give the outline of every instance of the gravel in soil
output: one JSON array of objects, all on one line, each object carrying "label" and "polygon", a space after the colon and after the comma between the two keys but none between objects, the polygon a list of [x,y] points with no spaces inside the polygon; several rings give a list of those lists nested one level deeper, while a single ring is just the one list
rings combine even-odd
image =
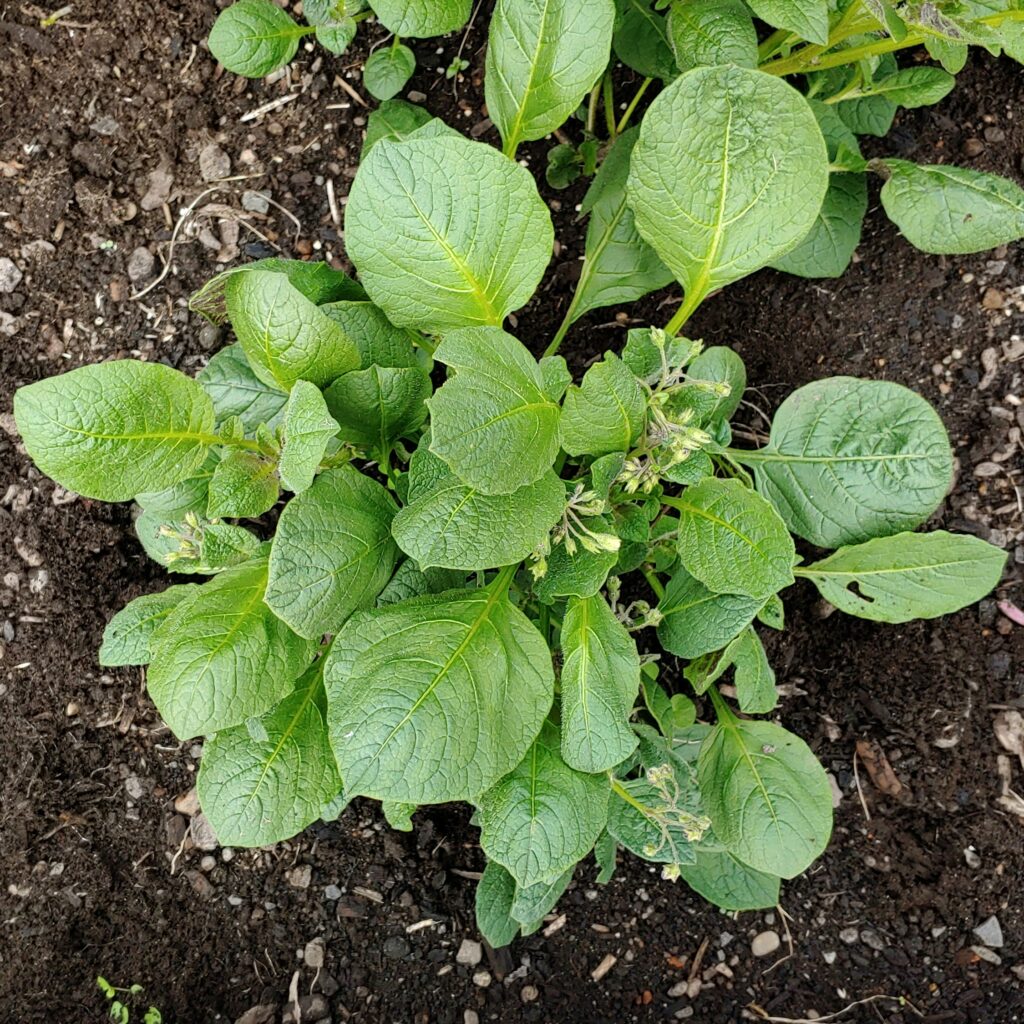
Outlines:
[{"label": "gravel in soil", "polygon": [[[152,710],[139,670],[101,671],[95,656],[104,622],[129,599],[165,584],[132,537],[129,508],[76,499],[37,475],[19,446],[9,409],[16,386],[88,362],[134,354],[195,372],[226,337],[187,314],[184,297],[225,263],[275,253],[343,260],[337,220],[355,168],[367,112],[338,81],[357,92],[365,49],[339,58],[304,51],[289,74],[268,85],[219,74],[202,43],[217,6],[200,0],[109,6],[86,0],[46,31],[31,6],[0,3],[0,327],[0,931],[0,1022],[99,1021],[105,1012],[93,978],[145,985],[146,997],[174,1022],[294,1020],[297,996],[304,1021],[699,1021],[714,1024],[767,1015],[802,1018],[833,1012],[856,1000],[900,994],[856,1007],[846,1020],[1004,1024],[1024,1016],[1023,825],[1008,791],[1024,792],[1024,767],[997,743],[994,716],[1024,706],[1024,633],[990,601],[942,620],[889,628],[825,613],[806,585],[787,595],[788,632],[768,638],[784,696],[780,718],[809,741],[835,779],[838,806],[833,846],[807,876],[785,885],[780,911],[723,915],[639,861],[625,859],[609,887],[595,886],[593,866],[583,866],[547,928],[505,951],[477,953],[472,896],[482,857],[464,809],[424,809],[411,835],[392,833],[369,803],[271,850],[221,850],[205,831],[190,795],[201,747],[176,742]],[[1005,547],[1012,559],[1000,597],[1023,607],[1024,260],[1019,245],[981,256],[942,258],[914,253],[885,221],[874,201],[857,262],[840,281],[804,282],[765,271],[709,300],[692,323],[693,334],[737,348],[755,385],[741,418],[754,428],[795,386],[834,372],[893,379],[923,392],[941,411],[958,454],[957,484],[933,525],[973,532]],[[1024,86],[1019,66],[978,55],[943,105],[903,116],[881,150],[924,162],[951,160],[1021,178]],[[416,44],[422,70],[409,86],[433,110],[477,137],[492,138],[482,107],[483,38],[474,32],[463,50],[471,65],[457,88],[442,76],[462,38]],[[563,245],[537,298],[517,317],[520,336],[539,351],[564,308],[582,246],[577,187],[548,197]],[[576,370],[622,339],[629,312],[641,323],[666,321],[679,297],[672,288],[631,310],[595,312],[571,333],[567,353]],[[874,740],[902,785],[901,799],[882,793],[853,761],[857,740]],[[163,267],[181,210],[198,211],[176,238],[169,271]],[[543,168],[544,144],[524,150],[535,172]],[[243,116],[275,100],[288,101],[253,119]]]}]

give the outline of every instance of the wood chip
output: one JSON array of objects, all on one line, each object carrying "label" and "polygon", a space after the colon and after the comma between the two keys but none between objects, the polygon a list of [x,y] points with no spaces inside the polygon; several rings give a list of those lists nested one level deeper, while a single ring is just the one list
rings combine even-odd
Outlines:
[{"label": "wood chip", "polygon": [[549,937],[565,926],[567,919],[565,914],[559,915],[544,928],[543,933],[544,937]]},{"label": "wood chip", "polygon": [[616,963],[618,958],[612,954],[608,954],[602,960],[596,968],[590,973],[593,981],[598,982],[602,980]]},{"label": "wood chip", "polygon": [[377,903],[383,904],[384,900],[383,895],[374,890],[360,886],[354,886],[352,892],[357,895]]},{"label": "wood chip", "polygon": [[910,799],[909,791],[898,778],[879,743],[873,739],[861,738],[856,741],[857,754],[863,763],[875,787],[885,795],[904,802]]}]

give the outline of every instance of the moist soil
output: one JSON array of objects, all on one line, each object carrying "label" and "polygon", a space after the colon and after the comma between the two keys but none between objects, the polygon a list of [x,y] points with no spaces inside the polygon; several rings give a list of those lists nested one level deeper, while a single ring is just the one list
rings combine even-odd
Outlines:
[{"label": "moist soil", "polygon": [[[624,857],[611,884],[598,887],[592,862],[581,866],[548,929],[472,965],[455,962],[463,939],[476,940],[472,896],[483,856],[464,810],[434,807],[417,812],[414,833],[391,832],[369,802],[270,850],[197,850],[173,802],[192,787],[201,747],[175,742],[149,703],[139,669],[103,671],[95,659],[104,623],[126,602],[167,582],[133,539],[130,509],[70,497],[30,467],[9,416],[15,387],[84,363],[135,354],[194,372],[227,337],[186,312],[184,298],[224,263],[273,254],[344,260],[327,182],[340,209],[354,172],[367,112],[339,82],[365,97],[358,74],[375,29],[345,57],[302,51],[289,76],[255,84],[220,72],[204,47],[215,3],[84,0],[46,30],[31,4],[0,3],[0,252],[19,269],[0,278],[0,693],[0,1023],[102,1021],[97,974],[118,985],[140,984],[168,1022],[233,1021],[256,1005],[247,1022],[278,1021],[298,993],[305,1021],[607,1021],[813,1019],[859,1002],[841,1020],[1004,1024],[1024,1018],[1024,821],[1005,808],[993,719],[1004,707],[1024,707],[1024,630],[999,613],[994,599],[941,620],[887,627],[827,613],[804,583],[787,593],[787,632],[766,637],[784,694],[778,717],[810,743],[835,779],[838,801],[833,844],[807,875],[783,886],[782,911],[724,915],[642,862]],[[918,389],[940,410],[958,454],[957,483],[932,525],[968,531],[1006,547],[1011,559],[999,597],[1024,606],[1021,429],[1024,425],[1024,253],[1019,246],[977,256],[942,258],[914,252],[881,215],[875,190],[858,259],[841,280],[809,282],[764,271],[709,300],[692,322],[693,335],[737,348],[754,386],[740,420],[755,429],[794,387],[832,373],[884,378]],[[875,151],[1022,176],[1024,80],[1019,66],[977,54],[941,106],[907,113]],[[482,98],[483,35],[414,44],[422,67],[409,87],[433,111],[475,136],[493,141]],[[517,334],[540,352],[565,306],[583,241],[573,214],[583,186],[556,193],[544,186],[562,243],[538,296],[517,318]],[[680,295],[672,288],[629,310],[603,310],[577,325],[565,349],[575,369],[623,341],[625,325],[666,321]],[[853,752],[860,739],[884,751],[897,781],[880,790]],[[988,951],[971,931],[995,914],[1005,944]],[[177,234],[166,277],[133,300],[160,275],[181,210],[200,210]],[[770,930],[783,938],[777,952],[755,958],[752,937]],[[470,66],[457,84],[442,74],[460,46]],[[1024,764],[1004,758],[1009,784],[1024,793]],[[533,169],[543,170],[545,143],[524,150]],[[290,101],[247,121],[245,113],[288,96]],[[636,82],[624,71],[619,92],[626,99]],[[270,206],[242,193],[269,192]]]}]

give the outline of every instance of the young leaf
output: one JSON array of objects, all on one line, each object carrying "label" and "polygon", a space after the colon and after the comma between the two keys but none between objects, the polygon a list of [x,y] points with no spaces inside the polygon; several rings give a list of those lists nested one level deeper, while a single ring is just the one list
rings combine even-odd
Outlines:
[{"label": "young leaf", "polygon": [[705,689],[720,678],[730,666],[734,668],[737,697],[741,710],[748,714],[767,714],[775,708],[778,700],[774,674],[759,636],[754,628],[748,625],[722,652],[714,668],[705,678],[702,685]]},{"label": "young leaf", "polygon": [[594,852],[595,861],[600,869],[596,879],[599,884],[606,885],[614,875],[616,868],[618,842],[606,830],[598,839],[595,845]]},{"label": "young leaf", "polygon": [[431,415],[431,451],[445,461],[460,478],[485,494],[509,494],[541,478],[552,465],[559,449],[558,425],[560,412],[558,405],[548,397],[540,367],[522,344],[499,328],[478,327],[449,332],[435,351],[434,358],[450,367],[450,377],[428,402]]},{"label": "young leaf", "polygon": [[318,42],[333,54],[340,55],[346,51],[355,38],[358,25],[354,18],[346,18],[337,22],[315,26],[315,35]]},{"label": "young leaf", "polygon": [[696,823],[696,815],[688,810],[678,813],[667,809],[664,794],[644,778],[621,781],[614,786],[608,808],[607,831],[624,847],[637,856],[654,863],[677,864],[693,863],[695,859],[694,848],[689,829],[691,822]]},{"label": "young leaf", "polygon": [[376,366],[394,368],[414,368],[423,369],[425,364],[418,356],[415,347],[418,336],[411,330],[395,327],[378,307],[368,301],[341,301],[322,306],[323,313],[342,328],[358,349],[360,362],[358,369],[363,370]]},{"label": "young leaf", "polygon": [[536,287],[550,258],[554,236],[549,213],[529,172],[483,143],[453,137],[412,139],[401,144],[384,140],[374,145],[355,177],[346,208],[345,231],[348,251],[368,292],[395,325],[416,327],[434,333],[471,325],[500,325],[506,315],[526,302]]},{"label": "young leaf", "polygon": [[398,99],[385,100],[376,110],[369,113],[363,145],[360,155],[360,162],[364,161],[374,145],[383,139],[395,141],[403,141],[409,138],[414,132],[432,119],[432,115],[423,107]]},{"label": "young leaf", "polygon": [[791,879],[805,870],[826,847],[832,829],[832,797],[829,782],[820,763],[802,740],[771,722],[740,720],[727,711],[701,745],[698,763],[699,786],[715,835],[736,858],[758,871]]},{"label": "young leaf", "polygon": [[658,606],[664,617],[657,629],[659,642],[667,650],[681,657],[693,659],[722,648],[741,632],[753,619],[764,602],[761,598],[713,592],[683,568],[677,568],[667,585],[664,596]]},{"label": "young leaf", "polygon": [[211,53],[228,71],[251,78],[262,77],[287,64],[294,58],[301,38],[311,30],[298,25],[279,7],[269,0],[237,0],[219,14],[209,34],[208,45]]},{"label": "young leaf", "polygon": [[925,521],[946,495],[952,475],[952,453],[944,426],[932,407],[922,397],[895,383],[834,376],[801,387],[784,401],[773,419],[768,447],[755,452],[735,453],[737,459],[753,467],[760,491],[774,504],[791,531],[821,547],[834,547],[911,529]]},{"label": "young leaf", "polygon": [[665,17],[652,9],[652,0],[616,0],[617,12],[612,43],[615,56],[626,65],[645,77],[656,78],[667,81],[675,77],[677,70],[669,40]]},{"label": "young leaf", "polygon": [[[784,81],[755,70],[728,66],[689,70],[665,88],[649,108],[633,151],[627,191],[638,229],[685,288],[690,305],[714,290],[757,270],[794,247],[810,230],[821,206],[828,183],[828,161],[823,138],[806,100]],[[774,142],[782,137],[788,141],[780,150]]]},{"label": "young leaf", "polygon": [[540,369],[544,392],[553,403],[561,400],[572,380],[572,375],[569,371],[564,357],[557,355],[542,357],[538,364]]},{"label": "young leaf", "polygon": [[812,43],[825,44],[829,36],[829,26],[828,22],[829,8],[828,0],[751,0],[750,6],[756,16],[773,27],[785,29]]},{"label": "young leaf", "polygon": [[271,550],[266,600],[273,612],[301,635],[315,640],[325,633],[336,632],[355,610],[369,608],[392,574],[398,555],[389,527],[396,508],[389,494],[380,484],[347,465],[322,473],[308,490],[292,499],[282,512]]},{"label": "young leaf", "polygon": [[427,373],[418,368],[374,366],[342,375],[324,393],[327,407],[339,426],[341,439],[370,450],[380,462],[385,460],[395,441],[404,436],[413,435],[424,423],[427,413],[426,400],[430,394],[431,382]]},{"label": "young leaf", "polygon": [[477,886],[475,898],[475,914],[478,928],[485,939],[492,948],[499,949],[509,945],[519,934],[521,924],[510,915],[516,892],[516,883],[507,870],[495,861],[489,861]]},{"label": "young leaf", "polygon": [[506,154],[513,155],[521,142],[539,139],[558,129],[575,110],[585,93],[590,89],[608,64],[615,14],[614,0],[498,0],[490,22],[485,74],[485,98],[488,111],[503,139]]},{"label": "young leaf", "polygon": [[140,493],[166,488],[193,475],[206,459],[211,443],[215,443],[213,403],[197,382],[162,364],[126,360],[86,366],[19,388],[14,397],[14,417],[28,453],[41,471],[68,489],[90,498],[111,502],[124,501]]},{"label": "young leaf", "polygon": [[996,175],[950,166],[919,166],[904,160],[887,159],[882,162],[888,178],[881,191],[882,204],[887,214],[911,244],[926,252],[938,254],[963,254],[983,251],[1024,237],[1024,190],[1010,180]]},{"label": "young leaf", "polygon": [[279,495],[279,485],[274,462],[249,451],[229,451],[217,465],[210,482],[207,514],[208,518],[239,517],[244,518],[261,516],[277,502]]},{"label": "young leaf", "polygon": [[581,214],[589,214],[583,266],[573,299],[573,321],[595,308],[631,302],[672,282],[673,276],[637,231],[632,211],[627,204],[626,185],[631,155],[640,130],[634,127],[618,137],[602,164],[581,205]]},{"label": "young leaf", "polygon": [[602,597],[569,598],[559,636],[563,662],[561,677],[561,752],[566,764],[579,771],[596,773],[607,771],[625,760],[635,749],[637,740],[629,726],[629,720],[640,682],[640,662],[636,644]]},{"label": "young leaf", "polygon": [[696,717],[696,708],[692,700],[683,694],[675,694],[670,697],[655,680],[645,676],[642,680],[642,688],[645,706],[658,725],[659,730],[664,738],[671,742],[677,730],[688,728],[694,724]]},{"label": "young leaf", "polygon": [[709,479],[687,489],[681,498],[671,502],[680,511],[678,549],[682,563],[688,571],[710,589],[721,594],[735,593],[762,600],[793,582],[794,545],[786,526],[769,503],[737,480]]},{"label": "young leaf", "polygon": [[283,273],[259,270],[235,275],[226,282],[225,296],[227,311],[237,337],[254,372],[260,380],[288,392],[297,380],[306,380],[322,388],[341,374],[359,366],[359,353],[354,343],[337,324],[300,292]]},{"label": "young leaf", "polygon": [[696,67],[731,64],[754,69],[758,62],[758,43],[756,30],[747,6],[740,0],[684,0],[672,5],[668,18],[668,35],[677,66],[683,72]]},{"label": "young leaf", "polygon": [[423,568],[435,566],[468,570],[480,570],[519,563],[540,545],[561,516],[565,507],[565,491],[562,483],[550,469],[537,481],[507,495],[487,496],[456,477],[444,462],[425,449],[419,449],[411,461],[409,502],[394,519],[392,532],[400,548]]},{"label": "young leaf", "polygon": [[511,910],[511,916],[523,925],[524,935],[536,930],[543,921],[546,915],[552,911],[572,880],[577,865],[573,864],[564,873],[552,880],[539,882],[526,888],[517,884]]},{"label": "young leaf", "polygon": [[153,656],[147,676],[147,689],[166,723],[180,740],[213,733],[262,714],[289,694],[294,681],[314,657],[315,645],[295,635],[263,602],[267,579],[267,559],[260,558],[222,572],[175,608],[154,637]]},{"label": "young leaf", "polygon": [[603,360],[588,369],[580,386],[571,386],[566,394],[559,423],[559,434],[562,448],[571,455],[601,455],[616,451],[627,452],[643,427],[647,402],[636,377],[616,355],[607,351]]},{"label": "young leaf", "polygon": [[607,777],[574,771],[560,758],[558,729],[548,721],[517,767],[478,798],[481,832],[481,845],[488,858],[503,864],[522,888],[557,879],[590,851],[606,823],[609,789]]},{"label": "young leaf", "polygon": [[414,73],[416,66],[415,52],[403,44],[383,46],[375,51],[366,60],[363,71],[363,83],[369,93],[377,99],[383,101],[389,100],[402,90]]},{"label": "young leaf", "polygon": [[160,593],[144,595],[132,601],[113,616],[104,630],[102,644],[98,653],[99,663],[104,666],[142,665],[148,664],[152,657],[151,640],[155,631],[177,606],[185,599],[194,595],[200,589],[195,583],[168,587]]},{"label": "young leaf", "polygon": [[340,631],[325,668],[332,745],[347,789],[351,794],[416,803],[437,803],[475,798],[518,765],[539,732],[552,703],[553,674],[548,646],[536,628],[507,598],[499,583],[477,591],[456,591],[355,614]]},{"label": "young leaf", "polygon": [[308,489],[313,482],[316,471],[325,454],[328,442],[338,431],[338,423],[330,416],[326,402],[319,388],[305,380],[297,380],[293,386],[285,409],[282,426],[283,446],[279,460],[279,474],[283,486],[297,495]]},{"label": "young leaf", "polygon": [[379,21],[393,34],[411,38],[426,38],[445,35],[463,26],[469,19],[472,0],[373,0],[372,7]]},{"label": "young leaf", "polygon": [[196,378],[213,401],[217,426],[234,417],[238,417],[247,433],[253,433],[261,423],[273,428],[278,423],[288,397],[286,393],[264,383],[253,372],[240,345],[233,344],[217,352]]},{"label": "young leaf", "polygon": [[729,420],[740,406],[747,383],[746,369],[742,360],[732,349],[722,346],[713,346],[701,352],[688,367],[687,377],[691,379],[724,383],[729,385],[728,395],[713,395],[701,415],[701,422],[706,424],[715,421]]},{"label": "young leaf", "polygon": [[[546,573],[535,584],[535,594],[541,602],[551,604],[559,597],[572,597],[591,598],[599,592],[618,559],[618,552],[605,550],[591,551],[577,543],[575,553],[570,554],[564,542],[554,547],[548,557]],[[589,527],[599,533],[613,535],[609,521],[593,518],[587,521]]]},{"label": "young leaf", "polygon": [[711,850],[701,846],[697,848],[695,863],[681,866],[681,877],[697,893],[715,905],[727,911],[745,911],[773,908],[779,903],[780,881],[778,876],[764,873],[746,865],[727,850]]},{"label": "young leaf", "polygon": [[246,723],[220,731],[206,742],[196,785],[202,807],[221,843],[246,847],[264,846],[287,840],[321,817],[324,807],[343,787],[328,740],[323,714],[322,657],[300,678],[293,692],[259,719],[259,739]]},{"label": "young leaf", "polygon": [[925,534],[902,533],[843,548],[800,571],[811,578],[828,601],[846,613],[876,621],[900,623],[919,618],[932,618],[956,611],[979,600],[990,592],[999,582],[1007,556],[1002,550],[975,537],[936,531]]}]

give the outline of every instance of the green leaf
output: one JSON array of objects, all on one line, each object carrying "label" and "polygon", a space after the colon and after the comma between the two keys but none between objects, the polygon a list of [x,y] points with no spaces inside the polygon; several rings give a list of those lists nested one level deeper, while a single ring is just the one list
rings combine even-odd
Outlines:
[{"label": "green leaf", "polygon": [[[599,592],[618,559],[616,551],[590,551],[579,544],[571,555],[563,542],[553,548],[547,559],[547,570],[535,585],[536,596],[544,603],[553,603],[557,598],[573,596],[583,598],[593,597]],[[599,518],[587,519],[587,526],[599,533],[611,533],[610,523]]]},{"label": "green leaf", "polygon": [[832,794],[824,769],[802,740],[771,722],[740,720],[727,711],[702,744],[698,764],[700,790],[715,834],[732,855],[756,870],[790,879],[804,871],[827,846],[832,826]]},{"label": "green leaf", "polygon": [[557,727],[548,722],[516,768],[478,798],[481,831],[481,845],[488,858],[504,865],[520,886],[525,888],[558,878],[591,850],[606,821],[609,791],[608,778],[575,771],[563,761],[559,752],[559,733]]},{"label": "green leaf", "polygon": [[435,566],[468,570],[480,570],[514,564],[523,560],[542,543],[565,509],[565,491],[562,483],[550,469],[537,481],[507,495],[485,495],[457,478],[445,463],[422,447],[413,457],[410,468],[409,502],[394,519],[392,532],[400,548],[423,568]]},{"label": "green leaf", "polygon": [[614,875],[616,868],[618,842],[606,830],[599,838],[595,844],[594,855],[599,871],[596,880],[599,884],[606,885]]},{"label": "green leaf", "polygon": [[773,27],[785,29],[812,43],[825,44],[829,36],[829,0],[751,0],[749,6],[757,17]]},{"label": "green leaf", "polygon": [[651,0],[616,0],[617,13],[612,44],[615,55],[622,62],[645,77],[656,78],[667,81],[675,77],[677,70],[669,40],[665,17],[652,10]]},{"label": "green leaf", "polygon": [[571,455],[601,455],[616,451],[629,452],[633,441],[644,427],[647,402],[636,377],[616,355],[607,351],[603,360],[588,369],[580,386],[571,386],[565,396],[559,427],[561,447]]},{"label": "green leaf", "polygon": [[40,470],[59,484],[86,497],[111,502],[124,501],[140,493],[166,488],[193,475],[206,459],[211,443],[215,443],[213,404],[198,383],[166,365],[125,360],[87,366],[19,388],[14,395],[14,417],[26,449]]},{"label": "green leaf", "polygon": [[341,327],[355,345],[359,353],[359,370],[365,370],[373,366],[423,369],[425,364],[417,354],[415,347],[418,335],[411,330],[395,327],[378,307],[368,301],[341,301],[322,306],[323,313]]},{"label": "green leaf", "polygon": [[213,402],[217,426],[234,417],[238,417],[247,433],[253,433],[261,423],[273,427],[278,423],[288,397],[286,393],[264,383],[253,372],[240,345],[232,344],[216,353],[205,368],[200,371],[196,378]]},{"label": "green leaf", "polygon": [[636,749],[637,740],[628,724],[640,683],[640,662],[636,644],[602,597],[588,598],[569,598],[559,636],[563,662],[561,677],[561,752],[566,764],[579,771],[597,773],[607,771],[625,760]]},{"label": "green leaf", "polygon": [[408,803],[401,803],[389,801],[382,801],[382,812],[390,827],[397,831],[409,832],[413,831],[412,816],[417,809],[417,805]]},{"label": "green leaf", "polygon": [[235,333],[256,376],[265,383],[288,392],[297,380],[306,380],[321,388],[343,373],[359,366],[359,353],[354,343],[337,324],[293,285],[286,274],[260,270],[232,276],[227,282],[225,290],[226,307]]},{"label": "green leaf", "polygon": [[207,515],[211,518],[235,517],[248,518],[261,516],[276,504],[279,496],[279,483],[274,462],[254,453],[234,450],[229,451],[217,465],[210,482]]},{"label": "green leaf", "polygon": [[746,911],[772,908],[779,903],[780,877],[761,872],[743,863],[727,850],[709,850],[698,846],[695,863],[681,866],[681,877],[693,890],[713,904],[727,911]]},{"label": "green leaf", "polygon": [[1024,188],[1001,176],[960,168],[940,165],[920,166],[901,160],[887,159],[883,162],[888,178],[881,191],[882,204],[887,214],[911,244],[922,251],[938,254],[963,254],[983,251],[1024,237]]},{"label": "green leaf", "polygon": [[626,184],[631,156],[640,128],[633,128],[620,135],[603,161],[581,205],[581,214],[589,214],[583,266],[573,299],[573,321],[594,309],[606,306],[629,303],[671,283],[673,276],[637,231],[632,210],[627,203]]},{"label": "green leaf", "polygon": [[295,382],[289,397],[282,422],[283,446],[279,460],[280,479],[284,487],[297,495],[308,489],[312,483],[318,467],[325,454],[329,440],[337,434],[339,426],[328,412],[328,406],[319,388],[303,379]]},{"label": "green leaf", "polygon": [[701,344],[684,338],[668,336],[663,330],[656,328],[629,329],[622,355],[623,361],[637,377],[649,384],[654,384],[661,379],[666,365],[671,369],[684,367],[700,352]]},{"label": "green leaf", "polygon": [[308,490],[292,499],[282,512],[272,546],[266,600],[274,613],[301,635],[317,639],[324,633],[336,632],[355,610],[369,608],[390,578],[399,555],[390,535],[390,523],[396,509],[393,500],[381,485],[347,465],[322,473]]},{"label": "green leaf", "polygon": [[197,783],[200,802],[221,844],[248,847],[270,845],[290,838],[321,817],[324,807],[343,787],[328,740],[323,714],[322,658],[300,678],[293,692],[259,719],[259,739],[245,723],[219,732],[205,743]]},{"label": "green leaf", "polygon": [[500,325],[506,315],[526,302],[534,291],[550,258],[554,236],[549,213],[529,172],[483,143],[453,137],[413,139],[402,143],[382,141],[373,147],[357,173],[346,208],[345,230],[347,250],[371,296],[396,326],[414,326],[434,334],[470,325]]},{"label": "green leaf", "polygon": [[937,531],[925,534],[903,533],[843,548],[800,571],[811,578],[828,601],[846,613],[877,621],[899,623],[920,618],[932,618],[951,613],[974,603],[989,593],[999,582],[1007,557],[1002,550],[977,538]]},{"label": "green leaf", "polygon": [[873,95],[885,95],[888,99],[902,107],[913,108],[934,104],[940,101],[951,91],[955,84],[955,77],[942,69],[931,67],[903,68],[891,75],[874,80],[868,88]]},{"label": "green leaf", "polygon": [[[762,267],[797,245],[813,226],[828,186],[828,159],[822,135],[806,100],[787,83],[759,71],[728,66],[695,69],[680,76],[655,99],[644,119],[632,157],[627,193],[639,231],[685,288],[691,306],[707,294]],[[775,143],[784,137],[786,145],[780,149]]]},{"label": "green leaf", "polygon": [[354,40],[357,30],[357,22],[352,18],[346,18],[335,23],[315,26],[315,34],[317,41],[333,54],[340,55],[344,53]]},{"label": "green leaf", "polygon": [[374,366],[342,375],[325,392],[327,407],[339,426],[341,439],[371,451],[379,461],[385,460],[395,441],[402,437],[413,435],[424,423],[427,413],[426,399],[430,396],[431,383],[428,374],[419,368]]},{"label": "green leaf", "polygon": [[165,722],[180,740],[214,733],[263,714],[289,694],[294,681],[314,657],[315,645],[295,635],[263,602],[267,579],[267,560],[261,558],[221,572],[190,598],[180,603],[160,627],[154,642],[153,657],[147,675],[147,689]]},{"label": "green leaf", "polygon": [[513,155],[521,142],[539,139],[561,127],[608,65],[615,14],[614,0],[498,0],[490,24],[485,70],[485,98],[488,111],[503,140],[506,154]]},{"label": "green leaf", "polygon": [[557,355],[541,357],[539,364],[544,392],[553,403],[561,400],[572,380],[572,375],[569,371],[564,357]]},{"label": "green leaf", "polygon": [[369,93],[377,99],[382,101],[391,99],[403,89],[416,70],[416,60],[414,52],[408,47],[401,43],[382,47],[376,50],[367,58],[363,70],[363,83]]},{"label": "green leaf", "polygon": [[427,38],[445,35],[462,27],[469,19],[472,0],[372,0],[371,6],[379,21],[391,32],[401,36],[413,38]]},{"label": "green leaf", "polygon": [[449,378],[428,403],[431,416],[431,451],[445,461],[460,478],[485,494],[509,494],[540,479],[553,463],[559,449],[558,425],[560,412],[558,405],[548,397],[540,368],[523,345],[501,329],[480,327],[449,332],[435,351],[435,358],[449,367]]},{"label": "green leaf", "polygon": [[364,141],[360,156],[360,161],[365,160],[367,155],[376,143],[384,139],[395,141],[403,141],[409,138],[414,132],[432,119],[430,112],[420,106],[398,99],[391,99],[383,102],[378,109],[371,112],[368,117]]},{"label": "green leaf", "polygon": [[712,395],[700,420],[704,423],[731,419],[741,404],[747,383],[746,369],[742,360],[732,349],[722,346],[713,346],[700,353],[689,366],[687,376],[691,379],[725,383],[729,385],[729,394],[720,396]]},{"label": "green leaf", "polygon": [[693,843],[687,829],[695,816],[689,810],[678,813],[668,809],[662,792],[645,779],[619,781],[613,789],[608,808],[608,832],[624,847],[637,856],[654,863],[675,864],[693,863],[695,858]]},{"label": "green leaf", "polygon": [[956,42],[936,36],[925,37],[924,44],[929,56],[940,62],[945,70],[954,75],[958,74],[966,65],[969,55],[969,46],[965,43]]},{"label": "green leaf", "polygon": [[475,909],[477,926],[483,936],[492,948],[499,949],[508,945],[519,935],[520,923],[511,916],[511,910],[515,898],[516,884],[509,872],[497,862],[489,861],[477,886],[475,898]]},{"label": "green leaf", "polygon": [[393,577],[378,596],[376,604],[380,606],[397,603],[411,598],[435,594],[462,586],[465,581],[465,574],[453,570],[433,569],[421,571],[412,559],[406,559],[398,567]]},{"label": "green leaf", "polygon": [[723,651],[714,669],[705,680],[705,688],[720,678],[730,666],[735,669],[735,683],[738,702],[742,711],[748,714],[767,714],[776,707],[778,696],[775,686],[775,675],[769,663],[761,640],[753,626],[748,625]]},{"label": "green leaf", "polygon": [[251,78],[262,77],[289,63],[296,54],[300,40],[309,30],[298,25],[279,7],[269,0],[237,0],[220,13],[211,30],[207,41],[211,53],[228,71]]},{"label": "green leaf", "polygon": [[935,411],[922,397],[895,383],[834,376],[800,387],[781,405],[773,420],[768,447],[755,452],[735,452],[735,458],[753,467],[760,492],[772,502],[791,531],[821,547],[829,548],[911,529],[924,522],[944,498],[952,477],[952,454],[945,428]]},{"label": "green leaf", "polygon": [[682,563],[690,573],[716,593],[740,595],[764,599],[793,582],[794,545],[785,524],[767,501],[737,480],[707,479],[685,491],[682,498],[673,500],[673,505],[680,511],[678,549]]},{"label": "green leaf", "polygon": [[694,724],[696,717],[696,708],[692,700],[682,694],[675,694],[670,697],[655,680],[645,676],[642,681],[642,688],[645,704],[650,714],[655,720],[662,735],[671,742],[677,730],[688,728]]},{"label": "green leaf", "polygon": [[756,68],[758,61],[758,43],[756,30],[747,6],[740,0],[682,0],[671,7],[668,19],[668,35],[677,66],[682,72],[697,67],[728,64],[735,64],[741,67]]},{"label": "green leaf", "polygon": [[[776,269],[799,276],[814,278],[839,277],[846,269],[860,240],[862,223],[868,204],[867,183],[863,173],[832,173],[824,202],[813,227],[798,246],[771,264]],[[860,152],[856,137],[833,107],[816,101],[809,101],[824,135],[830,160],[836,161],[842,148],[858,157]]]},{"label": "green leaf", "polygon": [[325,669],[332,743],[347,790],[355,795],[417,803],[438,803],[475,798],[518,765],[539,732],[552,702],[553,674],[547,643],[533,625],[506,597],[499,578],[496,585],[476,591],[455,591],[435,597],[421,598],[354,615],[342,629]]},{"label": "green leaf", "polygon": [[102,644],[98,653],[99,663],[104,666],[142,665],[148,664],[152,656],[150,643],[155,631],[181,601],[194,595],[200,588],[194,584],[169,586],[162,592],[145,595],[133,600],[112,617],[104,630]]},{"label": "green leaf", "polygon": [[677,568],[667,585],[665,594],[658,606],[664,617],[657,630],[659,642],[667,650],[681,657],[693,659],[722,648],[741,632],[753,619],[764,602],[761,598],[713,592],[683,568]]},{"label": "green leaf", "polygon": [[539,882],[528,887],[516,886],[514,899],[511,908],[511,916],[523,925],[525,934],[535,930],[544,919],[546,915],[552,911],[572,880],[576,865],[574,864],[554,880]]}]

